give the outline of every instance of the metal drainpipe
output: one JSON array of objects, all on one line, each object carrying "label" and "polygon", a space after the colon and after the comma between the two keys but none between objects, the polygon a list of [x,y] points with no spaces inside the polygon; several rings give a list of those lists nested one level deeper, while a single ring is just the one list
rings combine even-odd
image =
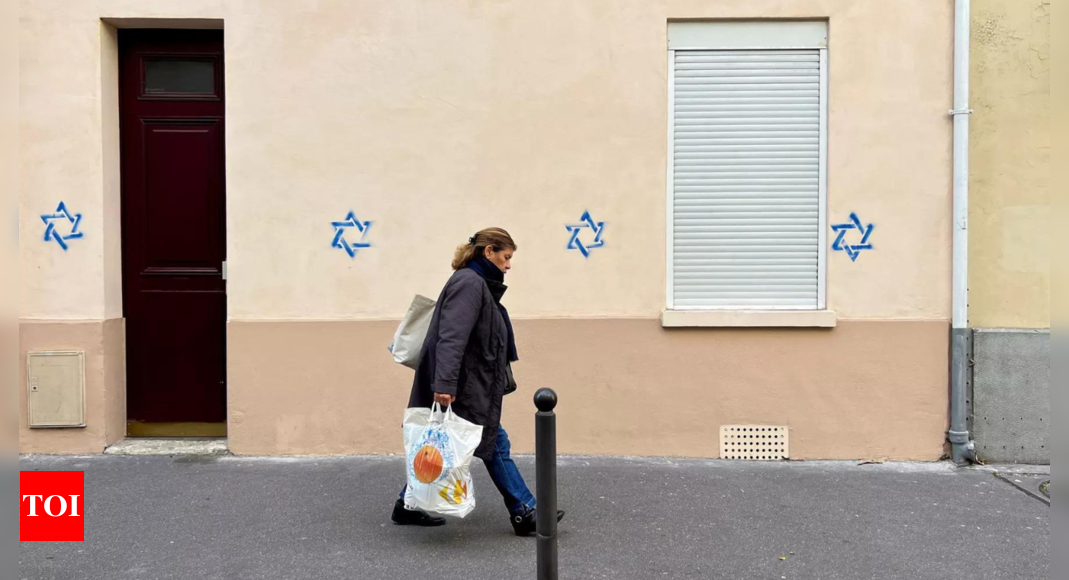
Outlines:
[{"label": "metal drainpipe", "polygon": [[950,112],[953,118],[953,245],[951,363],[951,414],[948,435],[952,450],[951,457],[955,464],[964,465],[975,459],[975,445],[971,438],[969,428],[971,373],[971,352],[972,334],[968,324],[968,245],[969,117],[972,112],[969,108],[970,46],[970,0],[955,0],[954,76],[954,107]]}]

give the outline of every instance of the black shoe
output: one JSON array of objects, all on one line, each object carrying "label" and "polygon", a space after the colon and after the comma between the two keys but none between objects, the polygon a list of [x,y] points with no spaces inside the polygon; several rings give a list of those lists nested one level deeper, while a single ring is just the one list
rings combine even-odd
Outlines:
[{"label": "black shoe", "polygon": [[398,525],[410,525],[424,527],[436,527],[446,525],[446,520],[441,517],[432,516],[420,510],[410,510],[406,509],[403,500],[398,499],[395,505],[391,520]]},{"label": "black shoe", "polygon": [[[526,537],[535,533],[537,526],[537,513],[536,509],[529,509],[522,515],[516,515],[511,518],[512,525],[517,536]],[[565,512],[560,509],[557,513],[557,521],[559,522],[565,517]]]}]

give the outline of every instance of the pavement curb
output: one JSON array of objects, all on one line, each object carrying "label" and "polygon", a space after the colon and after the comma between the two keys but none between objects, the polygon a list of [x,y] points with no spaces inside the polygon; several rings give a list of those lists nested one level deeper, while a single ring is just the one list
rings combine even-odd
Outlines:
[{"label": "pavement curb", "polygon": [[1005,482],[1015,488],[1029,496],[1043,503],[1049,507],[1050,503],[1049,496],[1045,497],[1041,485],[1040,488],[1039,493],[1031,490],[1015,481],[1008,478],[1004,475],[998,472],[994,472],[993,474],[995,478]]},{"label": "pavement curb", "polygon": [[223,457],[229,454],[226,438],[212,439],[182,439],[128,438],[120,441],[110,446],[104,451],[104,455],[143,456]]}]

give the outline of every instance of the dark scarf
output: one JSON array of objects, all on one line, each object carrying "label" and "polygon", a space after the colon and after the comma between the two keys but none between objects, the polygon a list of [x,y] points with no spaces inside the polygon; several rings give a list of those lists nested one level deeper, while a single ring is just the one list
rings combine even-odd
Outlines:
[{"label": "dark scarf", "polygon": [[492,262],[484,256],[477,256],[470,261],[467,267],[480,275],[487,283],[493,297],[504,319],[508,334],[508,359],[510,363],[518,360],[518,355],[513,328],[507,309],[500,302],[507,288],[504,282],[504,273]]}]

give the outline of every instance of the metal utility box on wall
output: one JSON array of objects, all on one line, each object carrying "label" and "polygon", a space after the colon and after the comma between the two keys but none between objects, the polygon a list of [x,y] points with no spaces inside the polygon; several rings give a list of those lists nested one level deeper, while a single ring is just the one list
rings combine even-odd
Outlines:
[{"label": "metal utility box on wall", "polygon": [[30,428],[70,428],[85,427],[85,381],[84,352],[77,351],[29,352],[27,359],[27,382],[28,422]]}]

